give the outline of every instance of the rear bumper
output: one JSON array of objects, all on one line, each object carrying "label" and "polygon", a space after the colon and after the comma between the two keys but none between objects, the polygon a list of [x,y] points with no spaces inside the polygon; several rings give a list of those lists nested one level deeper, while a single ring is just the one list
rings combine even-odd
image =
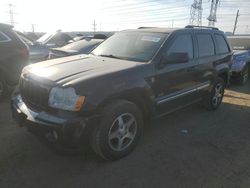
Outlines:
[{"label": "rear bumper", "polygon": [[21,96],[19,94],[11,98],[11,104],[12,116],[15,121],[21,126],[25,126],[34,133],[37,133],[44,136],[52,141],[61,143],[67,146],[75,146],[82,141],[86,140],[89,134],[90,128],[90,124],[94,124],[98,120],[98,116],[87,117],[71,116],[65,116],[63,117],[50,114],[44,111],[39,111],[39,112],[29,109],[26,105],[22,100]]}]

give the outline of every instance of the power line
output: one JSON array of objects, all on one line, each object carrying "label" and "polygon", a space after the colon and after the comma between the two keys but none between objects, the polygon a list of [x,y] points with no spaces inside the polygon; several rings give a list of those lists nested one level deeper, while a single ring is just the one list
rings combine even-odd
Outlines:
[{"label": "power line", "polygon": [[196,25],[201,26],[202,24],[202,0],[194,0],[194,2],[191,6],[190,15],[190,22],[189,20],[190,25]]},{"label": "power line", "polygon": [[209,16],[207,19],[208,19],[209,23],[208,25],[210,26],[214,26],[215,24],[216,21],[217,23],[217,17],[216,17],[218,2],[219,4],[219,0],[212,0],[211,3],[210,15]]}]

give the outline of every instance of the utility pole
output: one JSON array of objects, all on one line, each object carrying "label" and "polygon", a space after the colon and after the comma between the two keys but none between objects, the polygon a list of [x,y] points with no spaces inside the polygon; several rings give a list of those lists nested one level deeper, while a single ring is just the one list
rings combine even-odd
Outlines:
[{"label": "utility pole", "polygon": [[194,0],[193,4],[191,5],[190,14],[190,18],[189,23],[190,25],[194,25],[201,26],[202,24],[202,0]]},{"label": "utility pole", "polygon": [[33,24],[31,24],[31,28],[33,33],[35,32],[35,25]]},{"label": "utility pole", "polygon": [[209,22],[208,25],[209,26],[213,27],[215,26],[215,22],[217,22],[217,15],[216,17],[217,12],[217,8],[219,1],[220,0],[213,0],[211,1],[211,5],[210,14],[208,18],[207,18]]},{"label": "utility pole", "polygon": [[96,29],[97,25],[94,19],[93,25],[94,35],[96,33]]},{"label": "utility pole", "polygon": [[235,17],[235,22],[233,30],[233,35],[235,35],[235,33],[237,26],[239,14],[239,10],[237,10],[236,19]]},{"label": "utility pole", "polygon": [[15,22],[14,21],[14,16],[13,9],[13,5],[12,4],[8,4],[9,8],[9,13],[8,11],[10,18],[10,24],[14,27]]}]

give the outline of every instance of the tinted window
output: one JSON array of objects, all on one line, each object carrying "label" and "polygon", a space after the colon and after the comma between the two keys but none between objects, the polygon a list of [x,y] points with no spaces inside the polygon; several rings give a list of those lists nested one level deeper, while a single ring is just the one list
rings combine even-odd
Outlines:
[{"label": "tinted window", "polygon": [[199,52],[199,57],[211,56],[215,54],[215,49],[213,41],[212,36],[208,34],[198,34],[197,36]]},{"label": "tinted window", "polygon": [[33,45],[33,42],[27,38],[24,37],[24,36],[17,34],[22,41],[26,44],[29,45]]},{"label": "tinted window", "polygon": [[229,52],[228,46],[227,43],[222,35],[220,35],[216,34],[215,37],[217,45],[217,53],[220,54]]},{"label": "tinted window", "polygon": [[168,50],[168,55],[172,53],[188,53],[189,58],[192,59],[193,59],[193,47],[192,36],[189,34],[184,34],[186,35],[181,35],[176,38]]},{"label": "tinted window", "polygon": [[0,42],[6,42],[10,40],[10,38],[6,35],[0,31]]}]

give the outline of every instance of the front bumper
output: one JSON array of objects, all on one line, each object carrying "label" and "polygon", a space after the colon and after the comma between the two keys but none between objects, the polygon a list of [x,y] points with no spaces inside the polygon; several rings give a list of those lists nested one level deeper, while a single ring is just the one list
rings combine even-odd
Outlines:
[{"label": "front bumper", "polygon": [[11,98],[11,105],[12,115],[15,121],[21,126],[25,126],[34,133],[45,136],[47,138],[51,141],[55,142],[59,142],[67,146],[75,146],[81,142],[79,141],[87,141],[86,137],[89,135],[90,127],[89,125],[94,123],[98,120],[98,116],[85,117],[81,117],[78,115],[53,115],[45,111],[35,111],[29,108],[24,102],[20,94],[18,94]]}]

